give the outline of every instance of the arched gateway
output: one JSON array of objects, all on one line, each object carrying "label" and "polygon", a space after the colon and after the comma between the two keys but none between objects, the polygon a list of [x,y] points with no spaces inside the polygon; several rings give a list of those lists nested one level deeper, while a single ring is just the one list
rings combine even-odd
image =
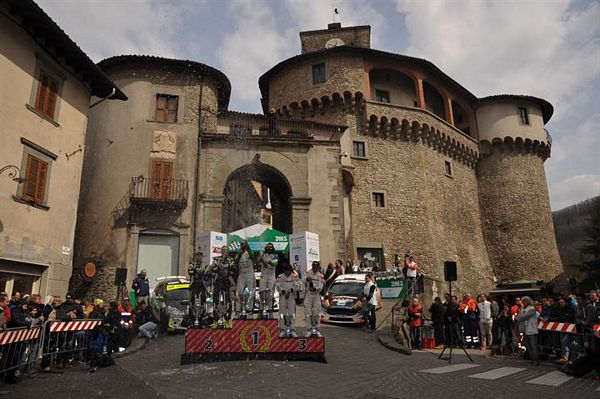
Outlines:
[{"label": "arched gateway", "polygon": [[284,175],[272,166],[264,164],[257,160],[257,161],[239,168],[232,172],[227,179],[223,192],[222,231],[227,233],[257,223],[270,224],[275,229],[288,233],[292,233],[292,209],[290,201],[292,191],[288,181]]}]

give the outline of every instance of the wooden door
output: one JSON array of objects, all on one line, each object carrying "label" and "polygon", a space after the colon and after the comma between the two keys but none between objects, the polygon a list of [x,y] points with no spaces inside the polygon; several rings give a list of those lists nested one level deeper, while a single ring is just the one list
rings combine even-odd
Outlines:
[{"label": "wooden door", "polygon": [[169,161],[152,161],[152,173],[150,189],[150,197],[154,199],[167,200],[171,199],[172,174],[173,168],[173,163]]}]

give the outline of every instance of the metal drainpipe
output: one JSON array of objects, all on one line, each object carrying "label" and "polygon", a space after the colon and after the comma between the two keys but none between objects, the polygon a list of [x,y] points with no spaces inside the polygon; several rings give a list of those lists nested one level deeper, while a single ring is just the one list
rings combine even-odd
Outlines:
[{"label": "metal drainpipe", "polygon": [[203,93],[204,75],[202,75],[200,83],[199,103],[198,110],[198,124],[197,147],[197,152],[194,179],[194,190],[192,212],[192,224],[193,222],[192,231],[192,257],[195,257],[196,248],[195,246],[197,234],[198,196],[199,191],[198,187],[199,183],[200,156],[201,144],[202,122],[202,105]]},{"label": "metal drainpipe", "polygon": [[102,98],[89,106],[90,109],[98,105],[104,101],[113,97],[116,93],[116,89],[117,88],[113,87],[112,92],[107,96],[103,98]]}]

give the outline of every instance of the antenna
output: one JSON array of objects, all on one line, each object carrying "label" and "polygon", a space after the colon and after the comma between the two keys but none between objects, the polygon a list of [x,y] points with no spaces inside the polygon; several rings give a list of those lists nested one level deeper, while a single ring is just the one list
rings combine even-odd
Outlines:
[{"label": "antenna", "polygon": [[337,21],[336,20],[336,16],[340,15],[339,14],[339,11],[335,4],[336,3],[332,1],[331,3],[332,7],[332,15],[333,23],[339,22]]}]

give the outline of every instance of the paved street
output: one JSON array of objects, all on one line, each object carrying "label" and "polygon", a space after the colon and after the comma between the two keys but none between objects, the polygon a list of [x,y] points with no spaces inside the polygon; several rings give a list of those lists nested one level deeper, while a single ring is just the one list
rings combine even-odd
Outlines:
[{"label": "paved street", "polygon": [[140,352],[118,360],[116,366],[90,374],[81,368],[68,369],[64,374],[42,374],[32,380],[27,378],[17,386],[9,386],[12,398],[48,397],[53,398],[107,397],[114,398],[188,398],[192,397],[223,398],[320,397],[334,395],[338,397],[374,399],[415,397],[478,398],[483,397],[496,399],[521,397],[558,398],[600,398],[600,384],[587,379],[571,378],[559,372],[551,363],[532,368],[527,362],[510,358],[490,358],[475,356],[475,364],[470,364],[464,355],[456,354],[452,365],[440,360],[433,353],[423,352],[407,356],[390,351],[378,344],[374,334],[367,334],[356,328],[326,326],[323,331],[327,339],[327,363],[266,361],[209,363],[179,366],[184,340],[182,335],[166,337],[148,345]]}]

